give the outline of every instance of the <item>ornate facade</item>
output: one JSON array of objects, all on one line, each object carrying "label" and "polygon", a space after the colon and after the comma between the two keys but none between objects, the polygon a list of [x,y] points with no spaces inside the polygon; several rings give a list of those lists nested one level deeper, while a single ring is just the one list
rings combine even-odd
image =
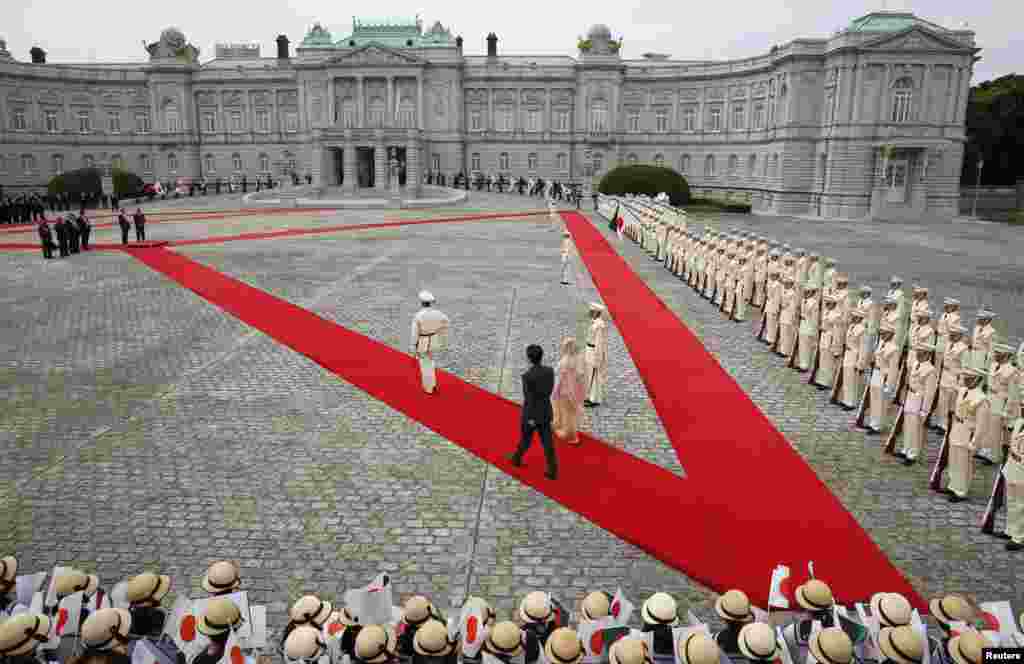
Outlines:
[{"label": "ornate facade", "polygon": [[683,172],[696,191],[748,194],[758,211],[838,217],[912,219],[954,216],[957,206],[967,98],[976,49],[973,31],[947,29],[905,13],[882,12],[865,15],[828,39],[796,39],[758,57],[725,62],[681,61],[649,53],[640,60],[622,60],[609,28],[597,24],[577,44],[580,56],[499,56],[496,35],[487,36],[487,55],[464,55],[461,41],[438,23],[426,31],[419,21],[355,21],[351,35],[338,39],[317,23],[292,55],[286,37],[279,37],[277,58],[260,57],[258,47],[219,48],[217,56],[204,64],[179,29],[168,29],[148,49],[149,63],[96,65],[46,64],[43,51],[33,49],[32,63],[16,61],[0,43],[0,182],[11,187],[41,185],[57,172],[90,164],[106,167],[120,163],[148,179],[310,174],[315,184],[347,190],[387,187],[386,158],[398,157],[412,187],[427,170],[451,175],[459,171],[580,180],[593,168],[599,174],[619,162],[661,163]]}]

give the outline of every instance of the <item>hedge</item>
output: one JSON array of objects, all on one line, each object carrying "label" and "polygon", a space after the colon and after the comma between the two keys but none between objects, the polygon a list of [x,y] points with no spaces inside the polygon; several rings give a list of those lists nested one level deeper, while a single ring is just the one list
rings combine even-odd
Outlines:
[{"label": "hedge", "polygon": [[53,177],[46,186],[49,194],[69,194],[98,195],[102,193],[102,181],[101,172],[95,168],[84,168],[65,172]]},{"label": "hedge", "polygon": [[746,213],[750,213],[753,206],[749,203],[736,201],[730,202],[709,198],[692,198],[690,202],[690,206],[712,207],[725,212]]},{"label": "hedge", "polygon": [[690,191],[686,178],[670,168],[638,164],[616,166],[601,179],[598,189],[601,193],[608,195],[642,194],[654,197],[663,192],[668,194],[671,204],[677,207],[686,205],[690,199]]}]

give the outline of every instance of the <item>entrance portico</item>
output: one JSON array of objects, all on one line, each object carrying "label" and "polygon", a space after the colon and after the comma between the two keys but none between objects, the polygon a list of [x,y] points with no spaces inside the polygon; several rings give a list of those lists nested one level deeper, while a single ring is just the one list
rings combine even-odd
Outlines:
[{"label": "entrance portico", "polygon": [[906,221],[921,219],[926,213],[952,216],[957,201],[947,201],[930,194],[931,182],[941,171],[941,162],[946,152],[954,146],[950,139],[926,139],[897,139],[875,144],[876,166],[871,201],[870,218],[883,220]]},{"label": "entrance portico", "polygon": [[391,189],[389,162],[392,156],[398,161],[398,185],[404,189],[404,195],[414,197],[420,194],[420,174],[419,159],[421,138],[419,130],[345,130],[334,135],[326,131],[320,139],[320,146],[314,146],[314,155],[319,154],[320,167],[316,184],[322,187],[341,186],[345,193],[353,195],[364,189],[383,193]]}]

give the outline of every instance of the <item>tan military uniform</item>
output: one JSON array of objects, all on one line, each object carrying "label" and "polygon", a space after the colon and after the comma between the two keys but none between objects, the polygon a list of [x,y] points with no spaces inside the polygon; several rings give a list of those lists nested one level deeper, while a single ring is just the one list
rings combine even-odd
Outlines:
[{"label": "tan military uniform", "polygon": [[888,428],[890,418],[892,414],[891,396],[897,389],[900,351],[894,339],[880,345],[875,357],[875,368],[872,373],[870,386],[871,394],[870,405],[871,409],[870,428],[875,431],[882,431]]},{"label": "tan military uniform", "polygon": [[964,363],[968,358],[969,346],[961,339],[956,343],[948,346],[944,353],[943,366],[940,382],[939,395],[936,410],[936,415],[938,419],[938,424],[944,431],[947,425],[949,412],[954,408],[958,389],[960,389],[961,381],[961,370],[965,368]]},{"label": "tan military uniform", "polygon": [[916,362],[914,370],[908,376],[908,390],[906,399],[904,403],[904,456],[910,460],[916,460],[920,454],[926,439],[925,423],[936,392],[938,381],[938,371],[931,361]]},{"label": "tan military uniform", "polygon": [[786,285],[783,289],[781,298],[780,329],[780,353],[788,358],[792,353],[796,342],[796,317],[800,302],[798,294],[794,287]]},{"label": "tan military uniform", "polygon": [[779,328],[779,318],[781,310],[783,287],[777,278],[769,281],[767,286],[766,293],[765,311],[766,321],[766,333],[765,340],[770,344],[774,344]]},{"label": "tan military uniform", "polygon": [[1009,412],[1011,391],[1019,377],[1020,370],[1015,367],[1008,360],[1001,364],[993,362],[989,370],[989,378],[988,382],[990,402],[990,406],[987,417],[981,424],[978,437],[979,455],[996,463],[1000,463],[1002,456],[1002,449]]},{"label": "tan military uniform", "polygon": [[822,334],[820,340],[818,367],[813,380],[814,384],[824,387],[830,387],[833,381],[836,362],[843,350],[843,333],[845,329],[843,314],[836,305],[826,310],[822,325]]},{"label": "tan military uniform", "polygon": [[842,361],[843,379],[843,391],[841,402],[848,408],[855,408],[862,394],[863,387],[861,383],[861,378],[867,367],[866,350],[864,340],[867,330],[866,323],[862,320],[852,323],[846,331],[845,350]]},{"label": "tan military uniform", "polygon": [[1009,444],[1009,455],[1003,470],[1006,481],[1006,500],[1007,518],[1006,533],[1012,541],[1018,544],[1024,544],[1024,416],[1019,416],[1014,421]]},{"label": "tan military uniform", "polygon": [[808,290],[808,295],[803,299],[801,307],[801,318],[799,326],[798,343],[798,355],[796,365],[802,372],[810,369],[814,353],[818,343],[820,316],[820,304],[816,289],[812,296]]},{"label": "tan military uniform", "polygon": [[949,461],[948,465],[949,481],[949,489],[958,497],[966,499],[973,474],[974,466],[972,456],[975,451],[975,434],[979,422],[987,416],[989,408],[989,399],[980,386],[973,389],[960,388],[954,412],[953,427],[949,434]]},{"label": "tan military uniform", "polygon": [[945,352],[948,341],[948,333],[950,328],[961,325],[961,319],[959,309],[952,311],[944,311],[937,324],[936,355],[936,367],[941,370],[945,359]]},{"label": "tan military uniform", "polygon": [[992,346],[994,342],[995,330],[992,323],[983,326],[979,324],[975,324],[972,335],[972,347],[970,359],[970,367],[978,369],[987,370],[989,366],[990,362]]}]

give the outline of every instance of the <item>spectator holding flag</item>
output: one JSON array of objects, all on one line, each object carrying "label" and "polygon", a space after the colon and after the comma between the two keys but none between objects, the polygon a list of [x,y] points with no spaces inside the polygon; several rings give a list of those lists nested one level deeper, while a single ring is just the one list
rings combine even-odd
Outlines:
[{"label": "spectator holding flag", "polygon": [[678,626],[677,603],[668,593],[659,592],[654,594],[645,601],[641,608],[641,616],[643,624],[642,633],[653,633],[652,640],[654,655],[673,655],[674,649],[673,627]]},{"label": "spectator holding flag", "polygon": [[740,631],[747,624],[753,622],[754,618],[748,596],[740,590],[734,589],[728,591],[717,599],[715,605],[715,611],[725,624],[725,628],[714,635],[714,641],[721,650],[728,654],[734,655],[739,654],[738,641]]}]

